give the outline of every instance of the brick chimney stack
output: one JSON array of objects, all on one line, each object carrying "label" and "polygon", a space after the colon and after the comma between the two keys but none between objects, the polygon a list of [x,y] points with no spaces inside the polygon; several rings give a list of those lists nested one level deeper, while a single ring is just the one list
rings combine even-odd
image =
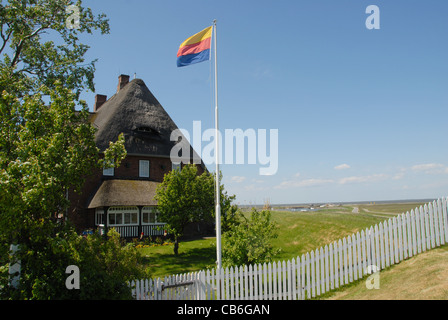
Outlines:
[{"label": "brick chimney stack", "polygon": [[94,111],[95,112],[97,112],[100,107],[107,101],[107,97],[106,95],[96,94],[95,98]]},{"label": "brick chimney stack", "polygon": [[129,77],[130,79],[129,75],[123,75],[123,74],[118,77],[119,80],[117,88],[117,92],[119,92],[123,87],[129,83]]}]

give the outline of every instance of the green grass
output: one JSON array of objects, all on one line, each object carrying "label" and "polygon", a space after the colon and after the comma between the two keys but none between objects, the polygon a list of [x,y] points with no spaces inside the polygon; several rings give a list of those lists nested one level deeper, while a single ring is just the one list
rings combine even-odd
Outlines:
[{"label": "green grass", "polygon": [[143,257],[144,263],[150,271],[151,277],[161,277],[168,275],[192,272],[214,267],[216,256],[216,242],[214,238],[210,239],[203,239],[180,242],[179,250],[179,254],[176,256],[173,251],[173,244],[168,245],[140,248],[139,250]]},{"label": "green grass", "polygon": [[[279,237],[273,241],[273,245],[281,249],[275,260],[289,260],[315,249],[374,225],[393,216],[414,208],[419,204],[354,205],[329,208],[313,212],[272,211],[272,220],[278,224],[279,230]],[[144,258],[144,262],[149,269],[152,277],[160,277],[168,275],[198,271],[215,267],[216,249],[215,238],[181,242],[178,256],[173,255],[173,245],[149,247],[139,249]],[[355,206],[359,207],[359,213],[351,213]]]}]

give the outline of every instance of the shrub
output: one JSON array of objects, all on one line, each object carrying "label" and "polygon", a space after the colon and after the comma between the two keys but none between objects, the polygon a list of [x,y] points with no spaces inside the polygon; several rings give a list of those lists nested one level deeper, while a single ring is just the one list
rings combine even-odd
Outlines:
[{"label": "shrub", "polygon": [[228,231],[223,234],[222,241],[223,267],[263,263],[271,261],[272,259],[280,250],[273,247],[270,240],[277,238],[277,227],[275,223],[271,221],[271,214],[269,210],[258,211],[253,208],[248,219],[242,213],[238,222],[231,225]]},{"label": "shrub", "polygon": [[[113,230],[108,232],[108,241],[96,233],[83,238],[70,230],[66,230],[38,243],[21,244],[19,254],[22,263],[19,288],[15,290],[5,285],[0,293],[3,299],[34,299],[38,300],[61,299],[78,299],[82,300],[111,299],[131,299],[131,288],[127,285],[130,280],[147,276],[140,262],[139,254],[132,244],[122,245],[119,234]],[[80,288],[68,290],[65,283],[70,274],[64,273],[69,265],[76,265],[79,269]]]}]

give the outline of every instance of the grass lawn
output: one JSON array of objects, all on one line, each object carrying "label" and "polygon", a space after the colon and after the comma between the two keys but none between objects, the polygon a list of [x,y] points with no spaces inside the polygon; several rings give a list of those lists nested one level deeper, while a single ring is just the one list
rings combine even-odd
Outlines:
[{"label": "grass lawn", "polygon": [[[272,218],[278,225],[279,237],[273,241],[274,246],[282,249],[275,260],[288,260],[315,249],[374,225],[396,215],[414,208],[421,204],[413,204],[406,204],[350,205],[324,209],[313,212],[272,211]],[[144,262],[151,272],[152,277],[161,277],[167,275],[192,272],[215,267],[216,253],[215,238],[180,242],[178,257],[173,254],[173,245],[158,246],[139,249],[144,258]],[[352,213],[354,207],[359,207],[359,213]]]},{"label": "grass lawn", "polygon": [[152,277],[161,277],[168,275],[192,272],[214,267],[216,258],[216,242],[214,237],[210,239],[203,239],[188,241],[181,241],[179,247],[179,254],[176,256],[173,251],[173,244],[143,248],[138,249],[144,258],[144,262],[151,272]]}]

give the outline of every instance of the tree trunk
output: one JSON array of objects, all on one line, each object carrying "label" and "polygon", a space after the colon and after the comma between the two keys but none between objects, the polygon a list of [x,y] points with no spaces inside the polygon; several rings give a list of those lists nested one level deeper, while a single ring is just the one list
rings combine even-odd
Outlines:
[{"label": "tree trunk", "polygon": [[175,235],[174,250],[174,254],[177,255],[178,255],[178,251],[179,245],[178,237],[176,236]]}]

